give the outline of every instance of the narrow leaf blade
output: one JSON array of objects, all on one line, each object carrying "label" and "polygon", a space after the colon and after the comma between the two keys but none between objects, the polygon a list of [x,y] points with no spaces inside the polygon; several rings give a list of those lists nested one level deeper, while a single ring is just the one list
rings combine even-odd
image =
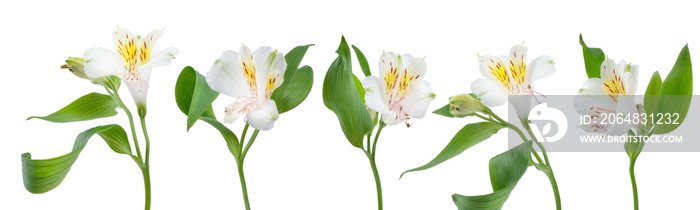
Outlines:
[{"label": "narrow leaf blade", "polygon": [[115,152],[122,151],[126,149],[115,149],[115,147],[119,148],[123,145],[114,142],[121,142],[126,135],[123,129],[118,125],[106,125],[92,128],[85,131],[79,134],[75,141],[72,151],[67,154],[58,157],[47,159],[31,159],[31,153],[25,153],[21,155],[24,186],[29,192],[37,194],[47,192],[55,188],[63,181],[70,169],[89,140],[95,134],[103,134],[109,138],[105,140]]},{"label": "narrow leaf blade", "polygon": [[49,115],[40,117],[41,116],[33,116],[28,118],[27,120],[36,118],[58,123],[82,121],[90,120],[109,117],[116,115],[117,113],[116,109],[119,105],[115,102],[111,96],[98,93],[90,93],[81,97],[59,110]]},{"label": "narrow leaf blade", "polygon": [[371,74],[370,68],[368,62],[366,58],[359,48],[358,48],[354,45],[352,45],[352,47],[357,57],[359,63],[364,75],[366,76],[370,76]]},{"label": "narrow leaf blade", "polygon": [[422,166],[403,172],[401,176],[409,172],[419,171],[431,168],[462,153],[467,149],[484,141],[504,127],[503,125],[492,122],[480,122],[466,125],[459,131],[455,135],[445,148],[432,160],[428,163]]}]

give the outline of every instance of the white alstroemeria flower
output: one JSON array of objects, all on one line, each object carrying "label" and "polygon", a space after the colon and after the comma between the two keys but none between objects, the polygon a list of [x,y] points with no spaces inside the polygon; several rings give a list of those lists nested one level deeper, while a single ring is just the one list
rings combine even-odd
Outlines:
[{"label": "white alstroemeria flower", "polygon": [[207,82],[212,89],[236,99],[236,101],[227,106],[225,110],[226,115],[224,119],[224,123],[233,123],[240,115],[245,114],[245,121],[254,128],[260,130],[270,130],[273,126],[274,122],[279,116],[277,107],[275,101],[269,99],[273,91],[283,83],[284,75],[287,65],[285,61],[283,53],[273,50],[269,47],[260,47],[253,52],[244,45],[239,49],[239,53],[232,51],[227,51],[223,52],[220,58],[216,60],[210,71],[206,74]]},{"label": "white alstroemeria flower", "polygon": [[[478,96],[483,104],[488,107],[493,107],[503,105],[508,99],[508,95],[520,95],[531,96],[535,93],[532,83],[537,80],[550,76],[556,71],[552,57],[544,55],[538,57],[530,62],[530,65],[526,65],[527,55],[527,48],[522,45],[516,45],[512,47],[508,56],[497,57],[488,55],[479,56],[481,74],[485,77],[475,80],[471,85],[472,92]],[[522,119],[528,115],[530,108],[530,101],[531,97],[522,97],[521,100],[528,99],[525,101],[518,101],[512,102],[518,114]],[[507,63],[507,69],[504,63]]]},{"label": "white alstroemeria flower", "polygon": [[151,69],[154,67],[169,65],[174,57],[179,53],[177,48],[172,47],[159,51],[156,42],[161,35],[163,30],[159,29],[152,30],[146,37],[138,37],[133,35],[129,30],[119,28],[112,33],[117,53],[101,47],[89,49],[84,56],[85,60],[85,74],[89,77],[95,78],[110,75],[114,75],[122,79],[130,91],[134,100],[138,106],[145,106]]},{"label": "white alstroemeria flower", "polygon": [[369,76],[363,80],[363,86],[366,90],[365,99],[367,106],[371,109],[381,113],[383,122],[389,125],[395,125],[402,121],[409,127],[408,119],[412,118],[420,118],[424,117],[429,104],[435,97],[429,82],[423,80],[427,67],[425,58],[415,59],[410,54],[405,54],[400,56],[392,52],[381,54],[379,65],[379,73],[382,77]]},{"label": "white alstroemeria flower", "polygon": [[604,114],[615,119],[620,112],[624,117],[629,114],[638,113],[633,96],[637,88],[638,70],[638,66],[629,64],[622,60],[617,65],[613,59],[606,59],[601,66],[601,78],[592,78],[587,80],[579,91],[579,95],[574,98],[574,105],[577,112],[582,115],[589,115],[592,119],[591,124],[578,126],[588,132],[594,132],[603,133],[611,135],[621,135],[633,128],[639,129],[638,125],[633,125],[630,123],[609,123],[612,121],[602,122]]}]

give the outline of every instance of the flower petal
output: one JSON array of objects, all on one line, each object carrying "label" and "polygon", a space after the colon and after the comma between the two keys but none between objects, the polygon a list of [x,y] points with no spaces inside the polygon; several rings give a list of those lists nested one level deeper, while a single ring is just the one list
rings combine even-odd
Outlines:
[{"label": "flower petal", "polygon": [[532,110],[531,106],[531,102],[534,96],[532,95],[515,95],[511,98],[508,98],[510,103],[512,104],[517,115],[521,121],[526,120],[529,116],[530,111]]},{"label": "flower petal", "polygon": [[[618,120],[614,120],[617,122],[615,124],[614,122],[606,132],[606,134],[611,135],[620,135],[625,134],[632,128],[632,124],[628,123],[628,121],[626,121],[622,120],[622,123],[617,123]],[[623,118],[628,115],[633,111],[630,109],[631,105],[625,95],[619,94],[618,97],[618,101],[616,111],[616,118],[620,113]]]},{"label": "flower petal", "polygon": [[526,70],[527,48],[522,45],[514,45],[511,50],[508,56],[508,67],[510,71],[510,75],[511,75],[515,86],[518,90],[518,92],[526,88]]},{"label": "flower petal", "polygon": [[534,81],[550,76],[556,72],[554,65],[553,59],[549,56],[543,55],[534,59],[527,67],[525,79],[525,85],[531,85]]},{"label": "flower petal", "polygon": [[613,59],[606,59],[601,66],[601,79],[603,83],[604,88],[603,89],[608,95],[614,98],[619,94],[627,95],[626,85],[622,79],[622,72],[624,68],[622,69],[617,65]]},{"label": "flower petal", "polygon": [[488,107],[493,107],[503,105],[507,101],[508,97],[507,92],[503,89],[501,85],[485,78],[481,78],[476,80],[471,84],[471,88],[472,92],[478,96],[481,100],[482,104]]},{"label": "flower petal", "polygon": [[633,65],[630,63],[628,63],[623,60],[621,60],[619,64],[619,68],[624,70],[623,71],[622,76],[622,81],[625,86],[626,91],[628,96],[629,95],[634,95],[636,92],[637,87],[638,83],[639,68],[637,65]]},{"label": "flower petal", "polygon": [[85,52],[84,56],[85,60],[85,74],[89,77],[95,78],[108,75],[117,75],[126,72],[124,63],[120,57],[115,53],[104,48],[92,48]]},{"label": "flower petal", "polygon": [[502,89],[508,93],[513,93],[513,83],[511,78],[504,65],[502,60],[498,57],[487,55],[479,56],[478,60],[480,64],[480,70],[483,76],[488,79],[499,85],[501,89]]},{"label": "flower petal", "polygon": [[258,95],[262,96],[266,96],[266,100],[271,95],[275,88],[282,84],[284,76],[284,72],[286,69],[286,64],[283,53],[275,51],[269,47],[264,46],[257,49],[253,52],[253,59],[255,63],[257,77],[256,79],[258,90]]},{"label": "flower petal", "polygon": [[[256,78],[258,74],[257,70],[257,66],[255,62],[254,63],[254,58],[253,54],[247,46],[244,45],[239,49],[238,60],[240,67],[243,71],[245,84],[247,85],[251,95],[255,97],[259,94],[258,89],[258,83]],[[263,78],[267,73],[263,74]]]},{"label": "flower petal", "polygon": [[152,57],[148,63],[143,64],[143,66],[157,67],[170,65],[175,57],[179,52],[178,48],[173,47],[169,47],[164,50],[161,51],[153,57]]},{"label": "flower petal", "polygon": [[136,70],[139,64],[138,63],[137,48],[138,50],[137,43],[137,37],[132,34],[129,30],[119,28],[112,33],[115,46],[117,52],[121,57],[128,70]]},{"label": "flower petal", "polygon": [[383,52],[380,57],[380,61],[378,65],[379,67],[379,75],[381,76],[382,80],[385,84],[385,93],[388,95],[394,94],[396,92],[399,82],[399,74],[400,74],[399,70],[403,68],[403,63],[399,62],[397,54],[390,52]]},{"label": "flower petal", "polygon": [[278,69],[274,69],[274,70],[268,72],[267,77],[266,75],[267,81],[265,84],[265,99],[269,99],[276,88],[277,88],[283,83],[284,79],[284,77],[283,72]]},{"label": "flower petal", "polygon": [[590,79],[586,80],[579,91],[580,96],[581,95],[604,95],[606,94],[602,87],[603,87],[602,79],[598,78],[592,78]]},{"label": "flower petal", "polygon": [[[134,80],[127,79],[123,79],[125,85],[126,85],[130,92],[136,105],[139,106],[143,105],[144,106],[146,105],[148,88],[148,84],[146,80],[145,80],[141,78],[137,79],[132,79]],[[147,72],[150,72],[150,69],[148,69]]]},{"label": "flower petal", "polygon": [[392,111],[387,111],[389,112],[381,112],[382,114],[382,121],[389,126],[391,126],[399,124],[402,120],[398,118],[397,114],[396,113]]},{"label": "flower petal", "polygon": [[613,111],[616,109],[616,102],[611,99],[605,92],[602,87],[602,80],[599,78],[592,78],[587,80],[579,91],[579,95],[574,97],[574,105],[577,112],[582,115],[588,115],[592,109],[600,108]]},{"label": "flower petal", "polygon": [[279,116],[276,104],[273,100],[267,100],[261,105],[263,106],[247,114],[247,121],[253,128],[264,131],[272,129],[274,122]]},{"label": "flower petal", "polygon": [[238,101],[233,103],[232,103],[226,107],[225,112],[224,123],[232,123],[236,121],[241,114],[248,114],[244,112],[242,112],[248,104],[247,101]]},{"label": "flower petal", "polygon": [[424,77],[427,69],[427,65],[425,61],[425,57],[417,59],[415,59],[409,54],[405,54],[399,57],[400,61],[404,64],[405,68],[403,70],[399,69],[401,71],[399,86],[397,92],[398,97],[404,97],[407,93],[406,89],[407,89],[410,82],[414,80],[422,80]]},{"label": "flower petal", "polygon": [[401,103],[403,111],[407,113],[409,117],[419,119],[424,117],[427,110],[428,106],[433,99],[435,99],[435,95],[429,82],[422,80],[414,80],[409,83],[409,88],[405,91],[408,93]]},{"label": "flower petal", "polygon": [[139,42],[138,57],[139,65],[143,65],[149,62],[151,59],[152,52],[155,46],[156,42],[162,35],[163,30],[161,29],[153,29],[146,37],[140,38]]},{"label": "flower petal", "polygon": [[364,79],[363,84],[363,88],[365,88],[365,102],[370,109],[381,113],[391,112],[388,107],[388,97],[387,97],[385,84],[378,78],[374,76],[369,76]]},{"label": "flower petal", "polygon": [[231,97],[237,98],[242,96],[245,97],[250,97],[251,93],[247,84],[245,76],[240,64],[238,53],[231,51],[224,51],[219,59],[216,60],[214,64],[206,75],[207,82],[212,89]]}]

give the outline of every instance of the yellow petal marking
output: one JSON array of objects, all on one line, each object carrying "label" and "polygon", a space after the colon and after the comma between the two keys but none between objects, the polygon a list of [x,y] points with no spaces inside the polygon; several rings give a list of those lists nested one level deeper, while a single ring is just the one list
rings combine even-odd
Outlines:
[{"label": "yellow petal marking", "polygon": [[254,97],[257,96],[256,74],[256,70],[255,65],[253,61],[252,55],[248,55],[250,56],[249,58],[251,59],[247,59],[243,61],[241,61],[241,69],[242,69],[251,93]]},{"label": "yellow petal marking", "polygon": [[419,71],[415,68],[420,68],[420,64],[423,62],[425,58],[421,58],[419,62],[419,60],[415,60],[413,61],[414,63],[408,64],[408,68],[407,66],[403,71],[399,85],[397,95],[400,96],[405,96],[405,91],[407,88],[409,83],[413,80],[418,79],[422,76]]},{"label": "yellow petal marking", "polygon": [[513,92],[513,89],[510,77],[502,61],[499,59],[495,57],[491,56],[483,56],[481,57],[480,58],[480,62],[488,68],[490,72],[494,75],[496,79],[498,79],[505,88],[511,93]]},{"label": "yellow petal marking", "polygon": [[115,42],[117,51],[122,58],[126,66],[127,70],[131,73],[136,73],[137,69],[137,52],[136,37],[132,34],[127,31],[123,30],[117,30],[114,32],[116,38]]},{"label": "yellow petal marking", "polygon": [[384,72],[384,78],[386,85],[386,91],[387,95],[391,95],[394,94],[397,85],[399,81],[399,75],[398,64],[391,61],[388,61],[382,60],[383,64],[385,62],[389,62],[389,66],[388,64],[389,69],[385,69]]},{"label": "yellow petal marking", "polygon": [[613,101],[617,102],[617,96],[620,94],[627,95],[624,83],[621,79],[621,69],[618,68],[614,61],[608,61],[606,60],[602,66],[602,73],[601,77],[603,82],[603,88],[607,95],[609,95]]},{"label": "yellow petal marking", "polygon": [[147,35],[147,36],[140,40],[139,47],[139,65],[143,65],[148,62],[150,61],[151,54],[155,44],[156,40],[161,36],[162,32],[162,30],[160,30],[156,29]]},{"label": "yellow petal marking", "polygon": [[510,73],[512,76],[516,87],[518,91],[522,91],[525,81],[526,61],[526,48],[522,46],[515,46],[511,52],[509,56],[509,65]]},{"label": "yellow petal marking", "polygon": [[266,88],[266,98],[269,98],[275,89],[281,85],[282,81],[282,76],[280,71],[276,70],[277,71],[272,71],[268,73],[267,77]]}]

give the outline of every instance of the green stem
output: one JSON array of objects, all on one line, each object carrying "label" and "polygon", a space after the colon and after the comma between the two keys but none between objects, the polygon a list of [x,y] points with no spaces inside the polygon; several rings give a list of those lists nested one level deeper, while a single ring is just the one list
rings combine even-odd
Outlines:
[{"label": "green stem", "polygon": [[544,160],[547,167],[548,167],[548,171],[544,173],[548,176],[548,177],[554,193],[557,210],[561,210],[561,201],[557,183],[550,163],[548,159],[548,156],[546,151],[544,147],[536,138],[529,124],[524,120],[522,124],[528,132],[530,136],[540,149],[543,155]]},{"label": "green stem", "polygon": [[376,155],[376,147],[380,133],[386,125],[383,121],[380,121],[378,129],[375,135],[375,138],[373,143],[372,141],[372,146],[370,151],[369,142],[370,139],[368,135],[368,146],[367,150],[364,151],[370,162],[370,165],[372,169],[375,181],[377,193],[378,210],[382,210],[383,208],[383,201],[382,196],[381,183],[379,173],[377,168],[375,159]]},{"label": "green stem", "polygon": [[146,126],[145,117],[145,111],[143,111],[143,115],[141,110],[139,110],[141,125],[144,134],[145,142],[146,140],[145,160],[144,164],[147,166],[149,166],[149,161],[150,145],[150,141]]},{"label": "green stem", "polygon": [[371,154],[371,149],[370,151],[371,145],[370,147],[371,140],[370,142],[371,138],[371,133],[366,135],[367,139],[367,143],[366,148],[368,153],[369,151]]},{"label": "green stem", "polygon": [[[244,174],[243,167],[244,160],[247,153],[257,137],[259,130],[255,129],[255,130],[251,136],[250,140],[243,150],[239,152],[241,153],[240,157],[236,161],[239,174],[239,178],[240,180],[243,197],[246,209],[246,210],[250,210],[250,205],[247,191],[247,187]],[[249,124],[246,124],[243,131],[241,138],[241,146],[244,146],[243,145],[247,131],[249,127]]]},{"label": "green stem", "polygon": [[561,210],[561,202],[560,195],[557,183],[554,175],[550,168],[548,166],[549,170],[544,174],[546,174],[549,180],[552,187],[553,191],[555,197],[556,207],[558,210]]},{"label": "green stem", "polygon": [[[512,124],[505,122],[501,122],[506,124],[504,124],[504,125],[513,130],[516,131],[523,140],[525,142],[529,140],[527,138],[521,130]],[[543,162],[539,155],[538,154],[534,149],[531,149],[532,154],[534,155],[538,162],[538,163],[542,164]]]},{"label": "green stem", "polygon": [[237,161],[237,166],[239,174],[239,177],[241,185],[243,196],[245,206],[246,210],[250,210],[250,206],[248,196],[247,190],[246,183],[243,170],[243,161],[242,159],[239,161]]},{"label": "green stem", "polygon": [[250,141],[246,146],[242,153],[241,154],[241,163],[242,163],[246,156],[248,151],[254,142],[259,132],[259,130],[255,129],[255,130],[251,136]]},{"label": "green stem", "polygon": [[241,139],[239,145],[242,145],[240,146],[244,145],[244,142],[246,137],[247,131],[249,127],[249,124],[246,123],[242,132]]},{"label": "green stem", "polygon": [[633,193],[634,209],[634,210],[638,210],[639,209],[638,198],[638,193],[635,175],[634,171],[634,167],[636,162],[636,158],[631,160],[629,168],[629,172],[631,180]]},{"label": "green stem", "polygon": [[375,181],[377,193],[378,205],[378,210],[382,210],[383,208],[382,195],[381,183],[378,170],[376,164],[374,154],[369,154],[371,153],[366,152],[366,154],[369,159],[370,163],[373,173]]},{"label": "green stem", "polygon": [[494,120],[490,118],[484,116],[477,113],[472,113],[476,116],[486,121],[487,121],[495,123],[499,123]]},{"label": "green stem", "polygon": [[114,84],[110,82],[110,86],[105,86],[106,91],[110,94],[115,101],[125,112],[129,120],[130,125],[133,139],[138,159],[137,163],[142,172],[143,177],[144,181],[145,195],[145,210],[150,210],[151,202],[151,188],[150,179],[149,158],[149,154],[150,146],[148,136],[145,125],[145,110],[142,116],[142,111],[139,106],[139,114],[141,117],[141,123],[144,133],[146,141],[146,158],[144,163],[136,133],[135,128],[134,120],[131,112],[123,102],[120,97],[117,90],[114,88]]},{"label": "green stem", "polygon": [[147,165],[141,168],[141,170],[143,175],[145,190],[145,210],[150,210],[151,202],[151,195],[150,176],[150,170]]},{"label": "green stem", "polygon": [[[498,122],[495,121],[489,118],[486,118],[480,115],[475,113],[477,116],[483,119],[486,119],[492,122],[499,123],[515,131],[521,138],[524,142],[528,141],[528,139],[520,129],[514,125],[505,121],[501,118],[499,117],[489,109],[486,109],[484,112],[490,116],[495,118]],[[531,149],[531,153],[534,155],[538,162],[538,163],[542,164],[543,162],[539,155],[538,154],[534,149]]]},{"label": "green stem", "polygon": [[115,89],[114,91],[110,90],[106,85],[105,88],[107,91],[118,104],[125,112],[129,120],[130,125],[136,151],[137,155],[137,156],[141,161],[143,160],[139,146],[135,129],[135,125],[134,122],[133,117],[130,111],[127,107],[122,101],[117,91]]},{"label": "green stem", "polygon": [[372,149],[370,153],[372,156],[374,158],[376,154],[376,147],[378,140],[380,134],[383,129],[386,125],[384,122],[381,122],[379,125],[374,141],[372,145]]},{"label": "green stem", "polygon": [[141,125],[146,143],[145,154],[145,159],[142,171],[144,175],[144,182],[146,197],[146,210],[150,210],[151,197],[150,174],[150,166],[149,162],[150,154],[150,139],[147,130],[145,118],[146,114],[146,107],[142,105],[138,105],[137,110],[138,108],[138,112],[140,119]]}]

